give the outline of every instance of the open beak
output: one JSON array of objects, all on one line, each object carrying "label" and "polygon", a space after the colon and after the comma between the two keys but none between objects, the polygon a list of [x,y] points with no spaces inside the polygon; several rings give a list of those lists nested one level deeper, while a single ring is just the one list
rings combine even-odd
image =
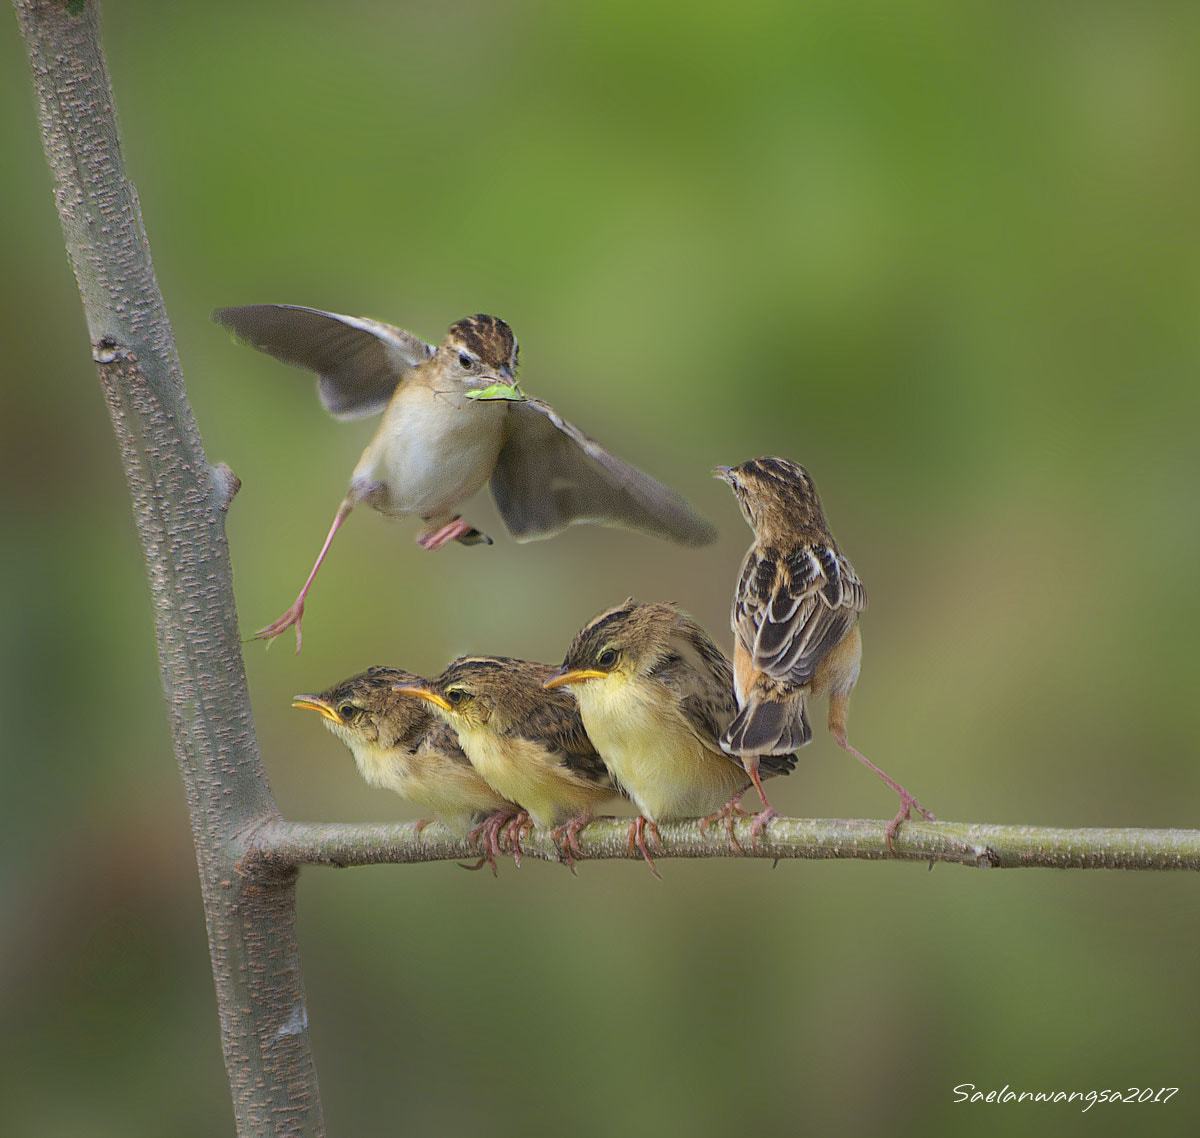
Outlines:
[{"label": "open beak", "polygon": [[447,700],[439,694],[429,689],[410,685],[394,686],[391,690],[399,694],[416,697],[432,703],[448,712],[453,709]]},{"label": "open beak", "polygon": [[726,483],[730,483],[731,468],[727,466],[719,466],[712,468],[713,475]]},{"label": "open beak", "polygon": [[293,697],[292,708],[306,709],[316,711],[332,722],[340,725],[344,722],[332,706],[317,695],[309,694],[300,694]]},{"label": "open beak", "polygon": [[592,669],[560,669],[544,681],[543,685],[544,689],[553,689],[561,686],[574,684],[597,678],[606,678],[608,673]]}]

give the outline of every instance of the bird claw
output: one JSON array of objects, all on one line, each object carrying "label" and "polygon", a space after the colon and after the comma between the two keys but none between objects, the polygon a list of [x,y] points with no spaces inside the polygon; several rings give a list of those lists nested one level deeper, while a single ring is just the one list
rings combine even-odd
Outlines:
[{"label": "bird claw", "polygon": [[572,818],[551,831],[551,838],[561,857],[574,874],[575,859],[584,857],[579,841],[580,832],[592,821],[591,814],[583,814]]},{"label": "bird claw", "polygon": [[708,828],[719,821],[723,820],[731,851],[738,856],[744,856],[745,852],[734,834],[734,816],[747,816],[747,811],[741,806],[741,800],[745,792],[744,790],[734,795],[724,807],[704,817],[699,820],[701,833],[707,836]]},{"label": "bird claw", "polygon": [[532,830],[533,824],[531,817],[526,811],[522,811],[517,814],[509,817],[500,832],[501,839],[508,842],[508,847],[513,857],[516,867],[520,868],[522,855],[521,842],[522,836]]},{"label": "bird claw", "polygon": [[266,640],[270,642],[294,625],[296,633],[296,653],[300,654],[302,643],[302,634],[301,623],[304,611],[304,599],[300,596],[280,618],[254,633],[250,640]]},{"label": "bird claw", "polygon": [[499,876],[495,858],[503,854],[498,837],[505,825],[512,820],[513,815],[497,809],[468,833],[468,842],[477,843],[482,836],[483,840],[482,848],[484,856],[474,867],[464,866],[464,868],[477,869],[486,861],[491,866],[494,876]]},{"label": "bird claw", "polygon": [[757,814],[751,826],[752,846],[757,850],[760,836],[771,820],[780,816],[774,808],[768,805],[764,810]]},{"label": "bird claw", "polygon": [[639,814],[631,825],[627,841],[627,849],[630,853],[636,848],[650,867],[655,877],[661,879],[661,875],[658,871],[645,839],[647,832],[661,853],[663,848],[657,826],[655,822]]},{"label": "bird claw", "polygon": [[911,810],[915,807],[926,821],[936,821],[936,816],[930,811],[923,807],[915,797],[901,787],[898,792],[901,800],[901,809],[885,828],[885,840],[890,853],[895,854],[894,839],[899,830],[900,825],[905,821],[910,820]]},{"label": "bird claw", "polygon": [[490,539],[465,521],[459,516],[434,531],[423,532],[417,536],[417,544],[423,549],[431,551],[438,549],[452,541],[458,540],[466,544],[492,543]]}]

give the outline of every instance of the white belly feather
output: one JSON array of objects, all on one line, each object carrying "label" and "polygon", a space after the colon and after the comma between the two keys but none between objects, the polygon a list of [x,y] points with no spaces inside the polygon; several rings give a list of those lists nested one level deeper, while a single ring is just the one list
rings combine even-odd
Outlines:
[{"label": "white belly feather", "polygon": [[480,489],[490,476],[500,449],[507,406],[504,402],[469,400],[457,393],[437,393],[422,385],[400,390],[389,406],[380,429],[382,450],[373,476],[387,483],[389,494],[387,513],[435,518],[453,513],[456,506]]}]

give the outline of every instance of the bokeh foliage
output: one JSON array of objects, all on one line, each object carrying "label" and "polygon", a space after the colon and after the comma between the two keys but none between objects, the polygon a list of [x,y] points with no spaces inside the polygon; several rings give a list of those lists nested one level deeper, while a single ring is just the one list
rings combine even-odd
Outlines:
[{"label": "bokeh foliage", "polygon": [[[250,646],[247,662],[269,776],[285,814],[318,820],[411,817],[397,801],[358,783],[347,753],[288,699],[376,662],[433,672],[463,650],[557,659],[582,621],[625,595],[678,600],[725,641],[728,597],[748,532],[710,466],[774,452],[806,462],[872,599],[850,738],[947,819],[1073,825],[1197,826],[1196,671],[1200,364],[1200,11],[1190,5],[1119,3],[466,3],[350,3],[109,4],[103,23],[127,149],[206,447],[244,479],[229,519],[240,613],[247,631],[271,620],[295,594],[371,427],[329,422],[304,377],[233,343],[206,318],[211,307],[276,299],[390,319],[430,338],[474,310],[504,315],[523,339],[523,386],[689,495],[723,530],[718,545],[698,552],[584,527],[546,544],[419,552],[409,530],[364,511],[347,525],[311,597],[304,656]],[[664,883],[631,864],[506,868],[498,882],[444,865],[304,874],[300,918],[313,1036],[331,1134],[386,1134],[409,1122],[431,1133],[866,1133],[1182,1133],[1196,1126],[1197,883],[1188,875],[981,873],[942,867],[663,863]],[[182,791],[170,758],[142,566],[40,155],[21,43],[11,27],[0,39],[4,515],[4,857],[0,871],[0,1101],[12,1134],[212,1135],[231,1127]],[[819,735],[777,797],[789,814],[886,817],[893,802],[877,782]],[[1184,1087],[1168,1106],[954,1107],[952,1086],[992,1088]],[[513,602],[485,608],[479,585],[496,579]],[[490,502],[470,514],[498,536]]]}]

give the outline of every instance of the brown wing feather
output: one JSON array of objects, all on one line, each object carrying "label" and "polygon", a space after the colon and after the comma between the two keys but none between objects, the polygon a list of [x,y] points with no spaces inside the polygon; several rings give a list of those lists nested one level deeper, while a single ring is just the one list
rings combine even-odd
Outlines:
[{"label": "brown wing feather", "polygon": [[211,317],[235,333],[239,338],[289,364],[315,372],[319,377],[318,391],[323,406],[338,419],[354,419],[382,412],[405,374],[434,354],[435,348],[409,333],[386,323],[298,306],[265,304],[216,309]]},{"label": "brown wing feather", "polygon": [[612,786],[612,778],[586,732],[574,697],[565,692],[539,691],[537,700],[526,714],[509,727],[508,733],[542,744],[546,749],[555,754],[567,769],[591,782],[604,786]]},{"label": "brown wing feather", "polygon": [[720,752],[719,738],[737,709],[733,688],[732,668],[724,654],[701,627],[689,618],[679,613],[669,641],[670,650],[651,675],[671,691],[689,728],[699,741],[714,752]]},{"label": "brown wing feather", "polygon": [[733,623],[737,635],[751,657],[754,668],[773,679],[799,685],[810,683],[819,661],[851,631],[866,603],[866,593],[852,566],[836,549],[826,545],[807,545],[788,552],[754,549],[747,555],[734,604]]},{"label": "brown wing feather", "polygon": [[489,485],[510,534],[520,542],[552,536],[572,524],[588,522],[623,527],[693,545],[710,543],[717,534],[711,524],[695,513],[680,495],[612,454],[539,399],[508,403],[506,438]]}]

